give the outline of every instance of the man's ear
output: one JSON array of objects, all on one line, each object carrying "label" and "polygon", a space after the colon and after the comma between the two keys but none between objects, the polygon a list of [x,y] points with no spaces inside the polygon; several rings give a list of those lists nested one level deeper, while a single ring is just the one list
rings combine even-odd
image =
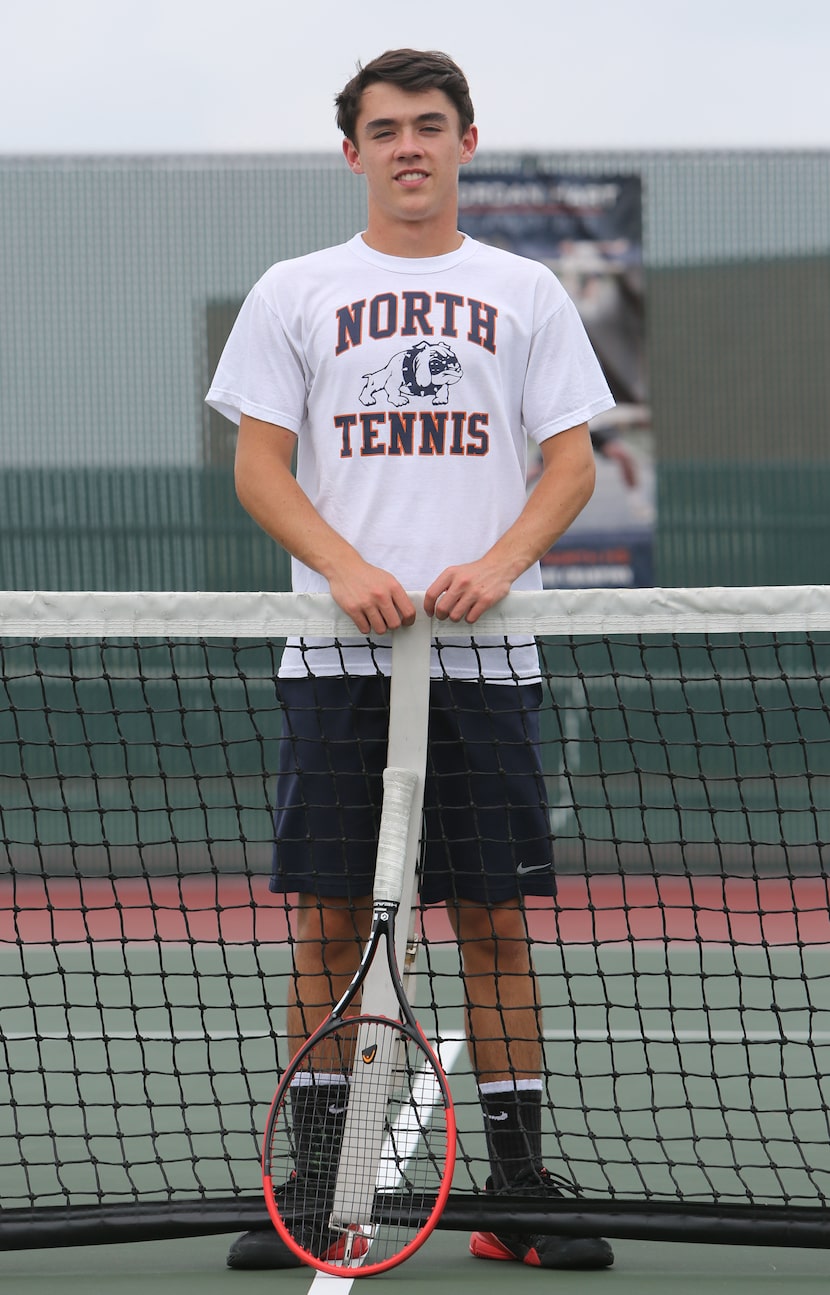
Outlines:
[{"label": "man's ear", "polygon": [[350,170],[355,174],[363,174],[362,166],[357,148],[350,139],[344,139],[342,146],[343,153]]},{"label": "man's ear", "polygon": [[471,124],[461,137],[460,158],[460,164],[464,165],[471,161],[476,151],[478,142],[478,130],[476,124]]}]

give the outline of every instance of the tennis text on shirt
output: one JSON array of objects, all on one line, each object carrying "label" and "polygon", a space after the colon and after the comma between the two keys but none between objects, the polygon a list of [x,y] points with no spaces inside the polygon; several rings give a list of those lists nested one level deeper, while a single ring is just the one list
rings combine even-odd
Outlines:
[{"label": "tennis text on shirt", "polygon": [[[485,455],[489,449],[489,414],[482,411],[432,409],[417,411],[403,408],[416,399],[427,399],[434,408],[449,404],[451,388],[464,377],[456,351],[449,342],[427,338],[457,339],[462,333],[466,341],[495,355],[498,308],[484,302],[449,292],[408,291],[398,293],[386,292],[352,302],[336,311],[336,357],[363,345],[365,340],[422,338],[394,353],[383,367],[365,374],[358,401],[373,410],[335,414],[333,423],[340,433],[340,457],[390,455]],[[380,402],[393,406],[392,411],[373,411]]]}]

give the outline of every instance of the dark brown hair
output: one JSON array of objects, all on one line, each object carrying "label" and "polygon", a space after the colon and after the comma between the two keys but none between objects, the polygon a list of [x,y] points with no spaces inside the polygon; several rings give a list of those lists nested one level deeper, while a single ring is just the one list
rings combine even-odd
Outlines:
[{"label": "dark brown hair", "polygon": [[337,125],[346,137],[354,143],[355,128],[364,90],[373,83],[390,82],[411,93],[440,88],[457,109],[462,135],[474,121],[474,111],[468,84],[463,72],[449,56],[439,51],[419,51],[411,49],[389,50],[373,60],[364,67],[359,64],[357,73],[335,98]]}]

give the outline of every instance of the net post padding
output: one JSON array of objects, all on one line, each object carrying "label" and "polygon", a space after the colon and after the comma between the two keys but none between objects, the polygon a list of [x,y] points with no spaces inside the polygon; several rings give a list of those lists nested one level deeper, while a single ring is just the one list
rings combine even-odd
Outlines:
[{"label": "net post padding", "polygon": [[[772,1247],[830,1248],[830,1211],[795,1206],[778,1209],[772,1206],[653,1203],[639,1201],[577,1201],[524,1198],[518,1214],[515,1201],[451,1193],[437,1225],[437,1230],[466,1232],[473,1229],[507,1232],[517,1226],[541,1234],[565,1231],[575,1236],[603,1236],[611,1239]],[[64,1206],[5,1210],[0,1213],[0,1250],[7,1251],[73,1245],[131,1244],[141,1241],[171,1240],[251,1230],[270,1230],[273,1226],[261,1196],[194,1201],[146,1202],[73,1207],[70,1214]]]}]

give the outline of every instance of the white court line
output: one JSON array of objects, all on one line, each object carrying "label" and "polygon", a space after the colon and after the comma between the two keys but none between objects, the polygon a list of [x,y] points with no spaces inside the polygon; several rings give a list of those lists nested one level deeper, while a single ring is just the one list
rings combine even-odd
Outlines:
[{"label": "white court line", "polygon": [[[394,1190],[403,1181],[399,1166],[402,1160],[406,1164],[420,1137],[424,1122],[421,1112],[425,1108],[434,1109],[442,1099],[440,1089],[431,1068],[425,1066],[419,1072],[413,1085],[414,1109],[408,1105],[401,1110],[392,1133],[387,1137],[381,1154],[376,1183],[376,1190]],[[450,1074],[465,1043],[464,1035],[457,1038],[443,1039],[438,1049],[439,1060],[445,1073]]]},{"label": "white court line", "polygon": [[337,1292],[341,1293],[349,1291],[355,1279],[354,1277],[342,1277],[318,1271],[316,1273],[309,1289],[309,1295],[323,1295],[323,1292]]},{"label": "white court line", "polygon": [[166,1028],[141,1030],[87,1030],[79,1031],[63,1029],[59,1030],[14,1031],[4,1032],[4,1039],[19,1041],[37,1041],[41,1040],[60,1041],[136,1041],[141,1040],[169,1042],[208,1040],[212,1041],[269,1040],[276,1038],[283,1041],[286,1037],[283,1033],[275,1035],[269,1030],[175,1030]]},{"label": "white court line", "polygon": [[[601,1042],[752,1043],[780,1042],[827,1046],[830,1042],[830,1030],[796,1030],[672,1029],[646,1027],[635,1029],[614,1028],[548,1029],[542,1033],[547,1042]],[[209,1040],[213,1041],[270,1040],[275,1036],[269,1031],[208,1030],[204,1031],[191,1030],[101,1031],[68,1031],[64,1029],[37,1031],[5,1031],[2,1038],[10,1042],[63,1041],[150,1041],[171,1042]],[[444,1043],[465,1039],[461,1032],[447,1031],[441,1036]],[[443,1065],[448,1074],[451,1067]]]},{"label": "white court line", "polygon": [[[381,1157],[377,1183],[378,1188],[394,1188],[400,1184],[401,1176],[398,1167],[401,1158],[399,1150],[397,1161],[388,1148],[404,1128],[399,1118],[400,1129],[396,1128],[392,1139],[388,1139]],[[350,1290],[355,1277],[337,1276],[317,1271],[309,1289],[309,1295],[332,1295],[335,1290],[344,1294]],[[451,1073],[453,1066],[465,1044],[465,1036],[461,1034],[450,1039],[443,1038],[438,1049],[438,1055],[445,1073]],[[421,1082],[415,1085],[419,1100],[426,1099],[433,1108],[440,1099],[440,1091],[433,1079],[431,1071],[423,1071],[420,1076]],[[414,1130],[412,1134],[412,1146],[419,1135],[420,1121],[413,1113],[408,1113],[410,1119],[414,1119]],[[407,1112],[401,1117],[406,1122]],[[408,1144],[410,1135],[406,1135]]]}]

